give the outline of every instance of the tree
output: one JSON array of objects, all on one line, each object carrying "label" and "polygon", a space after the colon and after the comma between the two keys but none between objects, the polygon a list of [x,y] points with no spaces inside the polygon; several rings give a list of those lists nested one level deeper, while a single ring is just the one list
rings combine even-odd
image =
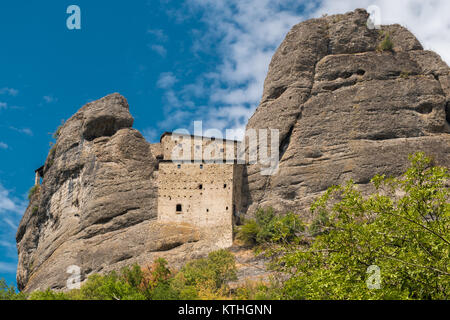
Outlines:
[{"label": "tree", "polygon": [[[290,279],[285,282],[283,290],[284,298],[299,299],[448,299],[450,294],[450,211],[448,182],[450,177],[446,168],[432,166],[432,160],[420,152],[410,158],[411,166],[400,178],[388,178],[384,176],[377,176],[371,181],[375,191],[370,197],[364,197],[353,182],[331,188],[315,202],[311,209],[318,219],[313,225],[316,236],[307,248],[291,245],[283,246],[281,256],[275,261],[280,269],[290,275]],[[369,289],[367,282],[372,265],[380,270],[380,289]]]}]

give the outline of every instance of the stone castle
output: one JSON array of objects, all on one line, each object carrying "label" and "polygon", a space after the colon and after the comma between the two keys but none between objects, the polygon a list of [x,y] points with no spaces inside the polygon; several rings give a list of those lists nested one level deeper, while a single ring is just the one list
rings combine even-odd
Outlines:
[{"label": "stone castle", "polygon": [[[224,248],[231,247],[233,240],[233,222],[242,210],[242,191],[243,164],[239,164],[236,157],[239,141],[233,141],[187,135],[182,135],[170,133],[164,133],[159,144],[151,145],[159,161],[157,174],[158,196],[158,220],[164,222],[187,223],[196,227],[207,237],[213,239],[219,247]],[[176,160],[172,157],[176,154]]]}]

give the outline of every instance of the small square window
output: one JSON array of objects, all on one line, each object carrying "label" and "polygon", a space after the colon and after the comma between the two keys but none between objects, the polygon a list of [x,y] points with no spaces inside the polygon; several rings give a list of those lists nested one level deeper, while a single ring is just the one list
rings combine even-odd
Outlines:
[{"label": "small square window", "polygon": [[203,169],[203,164],[200,164],[200,169]]},{"label": "small square window", "polygon": [[177,204],[176,207],[176,212],[180,213],[181,211],[182,213],[182,205],[181,204]]},{"label": "small square window", "polygon": [[181,164],[178,164],[177,167],[179,169],[181,169]]}]

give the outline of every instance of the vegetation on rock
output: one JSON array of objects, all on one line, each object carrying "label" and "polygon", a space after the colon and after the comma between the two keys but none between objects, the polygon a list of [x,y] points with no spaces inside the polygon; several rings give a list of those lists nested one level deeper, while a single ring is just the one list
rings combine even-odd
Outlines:
[{"label": "vegetation on rock", "polygon": [[[346,185],[330,188],[312,207],[312,211],[320,216],[321,222],[315,224],[315,232],[319,234],[308,247],[284,246],[278,253],[277,265],[291,277],[283,286],[282,297],[292,299],[450,299],[450,210],[448,181],[450,177],[447,168],[432,167],[432,161],[421,152],[410,158],[411,166],[401,178],[388,178],[384,176],[376,176],[371,182],[377,191],[369,197],[363,197],[352,181]],[[366,282],[371,278],[367,273],[372,265],[379,269],[381,278],[379,289],[369,290]]]},{"label": "vegetation on rock", "polygon": [[254,245],[260,245],[270,243],[289,243],[298,239],[298,233],[304,230],[304,227],[298,216],[293,213],[288,213],[284,215],[276,215],[271,207],[265,210],[263,208],[256,211],[254,219],[248,219],[244,220],[244,224],[238,229],[238,238],[242,240],[247,244]]},{"label": "vegetation on rock", "polygon": [[[449,173],[447,168],[433,166],[433,161],[422,152],[410,157],[411,166],[400,178],[377,176],[372,179],[373,194],[365,198],[352,181],[344,185],[332,187],[312,205],[311,211],[317,217],[312,223],[305,227],[294,214],[277,215],[271,210],[258,210],[254,219],[248,220],[240,229],[240,237],[255,245],[271,244],[263,248],[272,258],[271,267],[285,276],[271,283],[248,282],[232,291],[227,283],[236,279],[237,268],[233,254],[225,250],[213,252],[207,258],[191,261],[178,271],[170,270],[165,259],[159,259],[145,269],[137,265],[104,275],[92,275],[80,289],[64,293],[47,290],[26,295],[0,281],[0,299],[60,300],[65,299],[90,300],[229,299],[450,299],[450,232]],[[373,278],[377,270],[379,278]]]},{"label": "vegetation on rock", "polygon": [[40,185],[36,185],[34,186],[29,190],[28,195],[28,200],[31,200],[34,195],[38,192],[39,192]]},{"label": "vegetation on rock", "polygon": [[377,48],[379,52],[389,51],[393,51],[394,45],[394,44],[392,41],[389,33],[383,33],[384,38],[383,39],[380,43]]}]

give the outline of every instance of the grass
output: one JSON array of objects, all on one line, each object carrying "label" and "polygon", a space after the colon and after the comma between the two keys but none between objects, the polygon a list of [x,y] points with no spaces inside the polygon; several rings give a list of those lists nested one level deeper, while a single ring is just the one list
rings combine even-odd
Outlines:
[{"label": "grass", "polygon": [[394,43],[392,42],[390,34],[386,32],[385,34],[384,32],[384,38],[379,44],[377,48],[377,51],[382,52],[389,51],[393,51],[394,45]]}]

